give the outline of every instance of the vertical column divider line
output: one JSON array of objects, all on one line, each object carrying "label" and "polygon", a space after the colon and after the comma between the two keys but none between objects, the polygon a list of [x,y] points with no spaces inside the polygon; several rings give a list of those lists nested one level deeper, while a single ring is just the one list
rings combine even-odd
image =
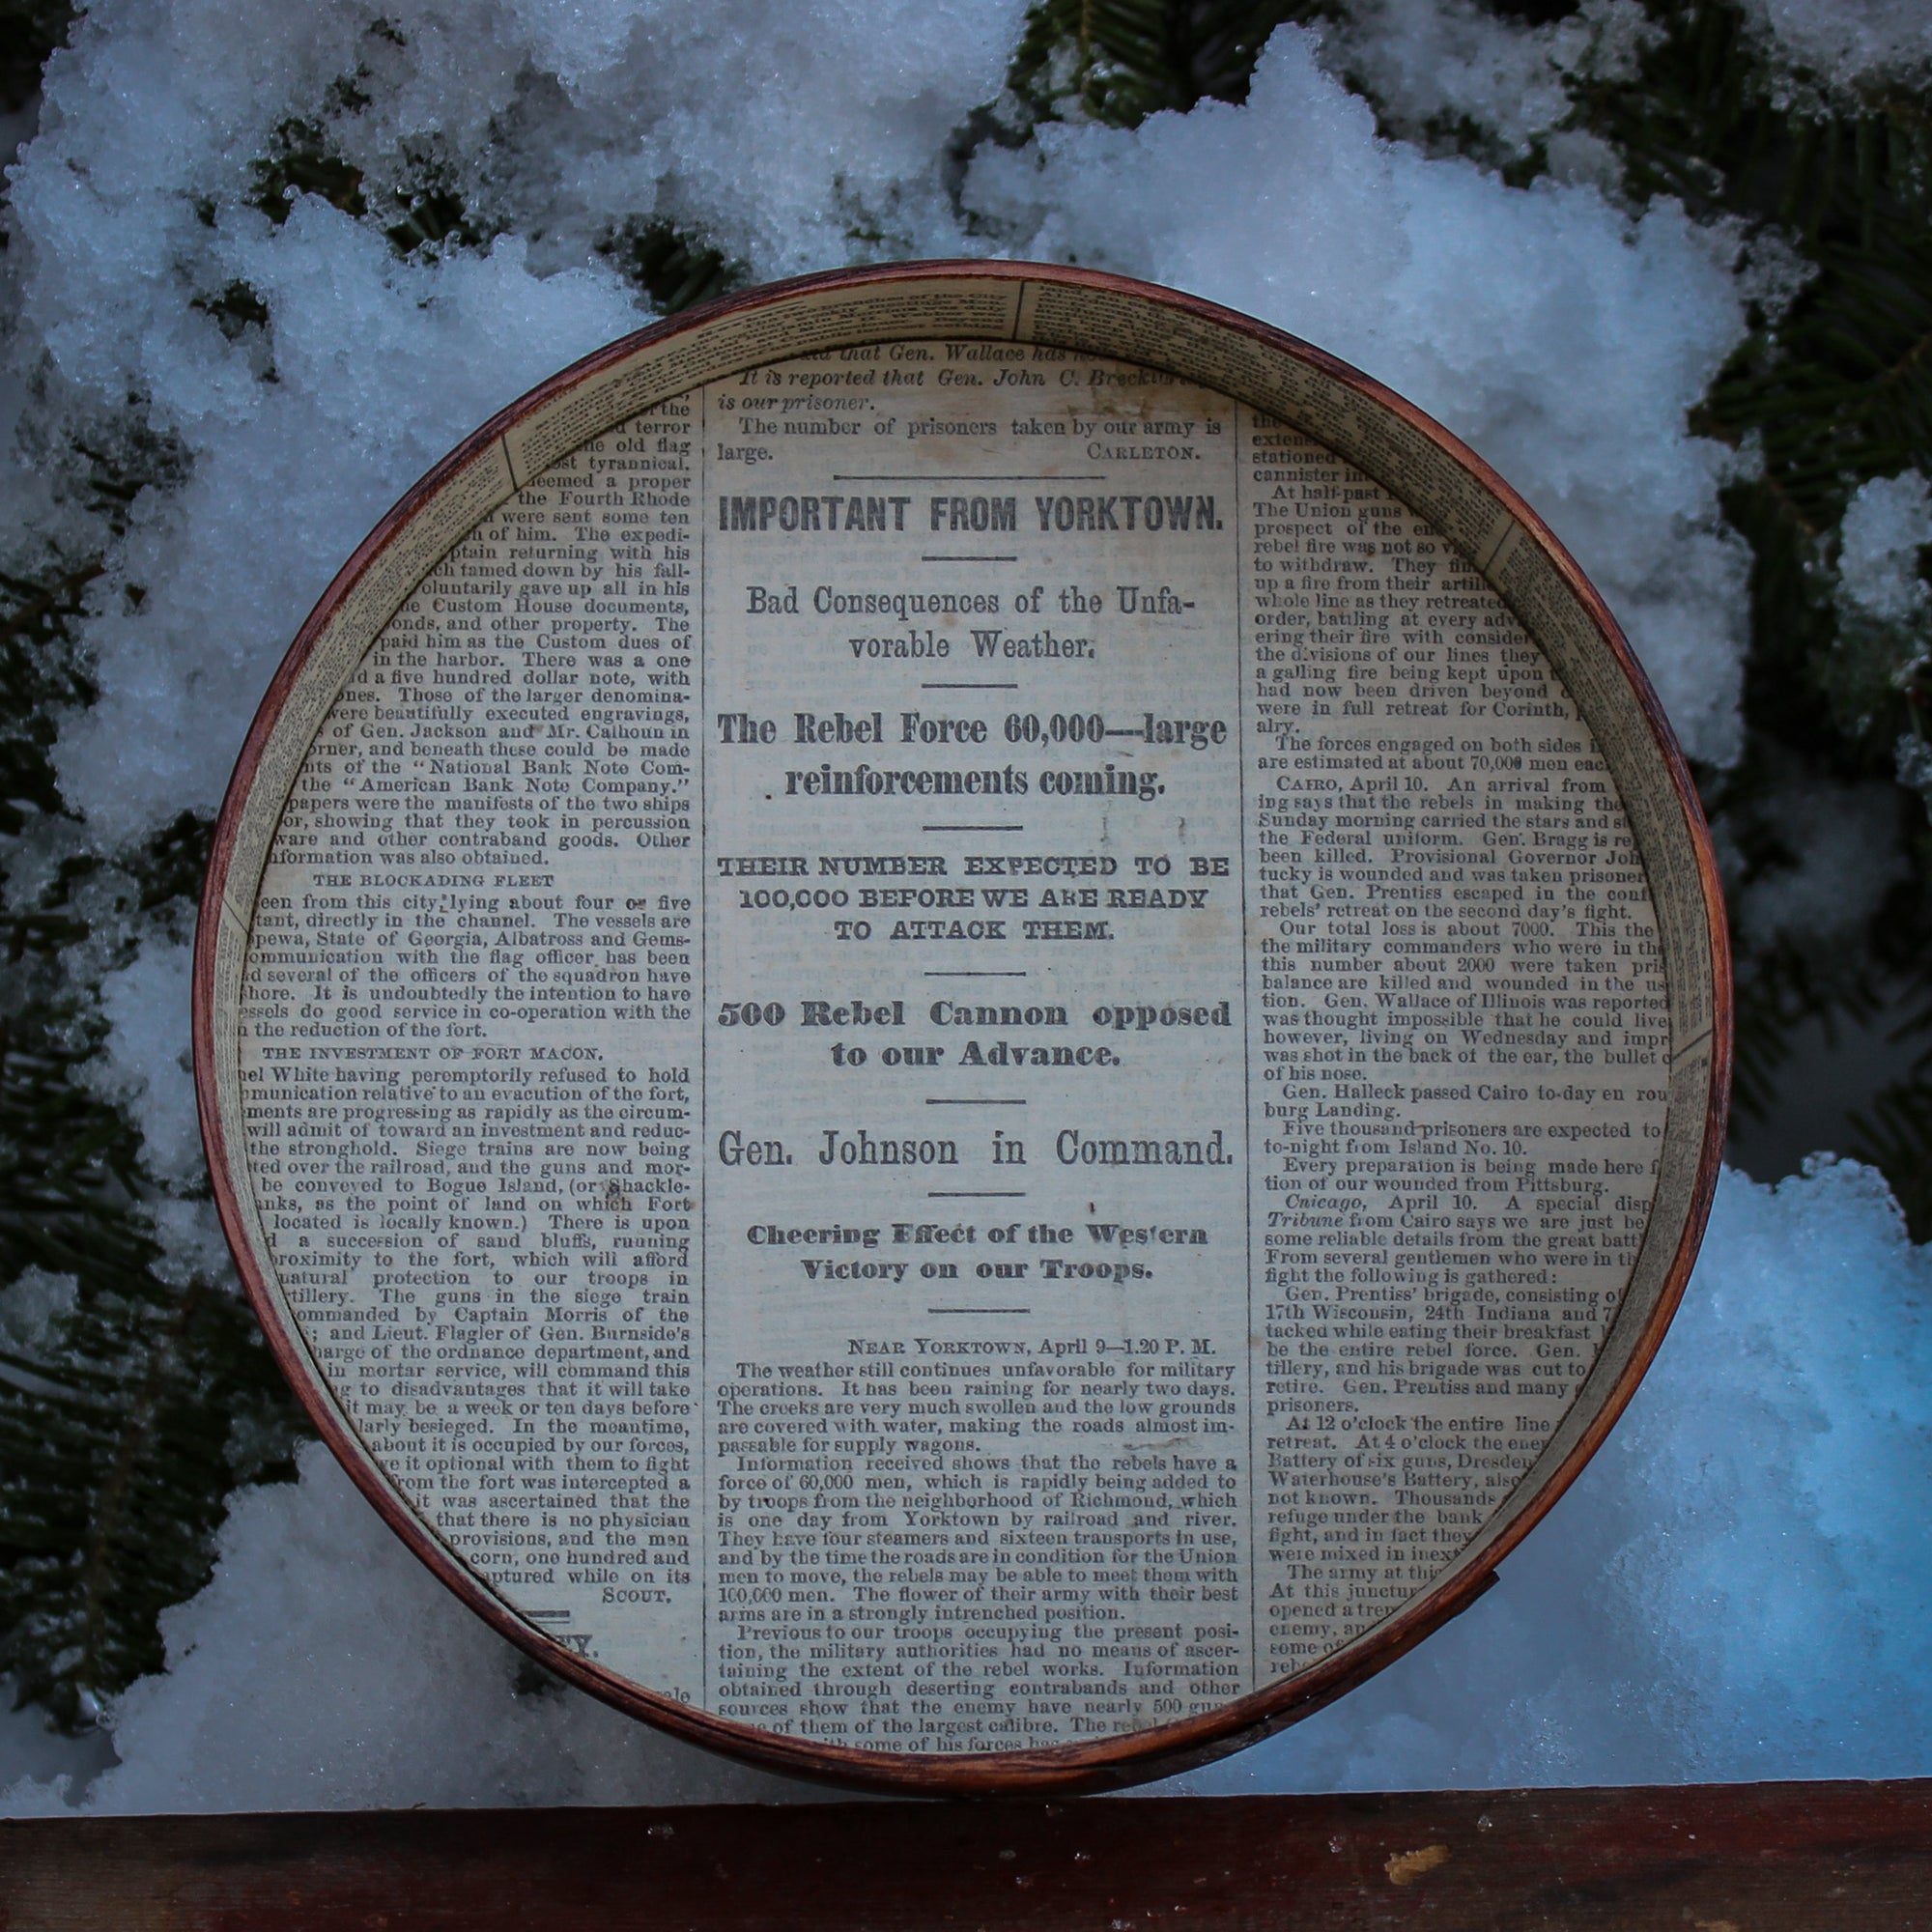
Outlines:
[{"label": "vertical column divider line", "polygon": [[1262,1563],[1259,1524],[1261,1517],[1255,1449],[1257,1404],[1254,1387],[1253,1255],[1254,1177],[1253,1166],[1251,984],[1253,974],[1248,938],[1249,830],[1246,812],[1247,784],[1245,714],[1249,632],[1246,604],[1247,563],[1244,549],[1242,471],[1245,429],[1250,412],[1247,405],[1236,402],[1234,429],[1236,777],[1240,876],[1240,953],[1243,1016],[1242,1032],[1245,1293],[1245,1374],[1248,1418],[1250,1690],[1261,1688],[1259,1585]]},{"label": "vertical column divider line", "polygon": [[714,1510],[710,1500],[708,1430],[710,1367],[708,1346],[709,1275],[708,1203],[706,1150],[708,1143],[708,944],[710,917],[706,874],[708,825],[706,780],[709,743],[703,724],[707,694],[708,525],[703,512],[707,497],[708,384],[697,390],[698,429],[695,499],[697,544],[696,649],[694,669],[696,801],[695,851],[697,862],[696,891],[698,943],[696,1016],[698,1033],[696,1110],[698,1126],[695,1159],[699,1353],[696,1410],[700,1575],[700,1621],[698,1634],[701,1705],[709,1710],[709,1579]]}]

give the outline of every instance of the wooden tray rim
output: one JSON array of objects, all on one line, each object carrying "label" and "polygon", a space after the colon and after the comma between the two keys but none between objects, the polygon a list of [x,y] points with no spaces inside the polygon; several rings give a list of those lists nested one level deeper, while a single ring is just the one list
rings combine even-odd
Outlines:
[{"label": "wooden tray rim", "polygon": [[[887,264],[800,276],[723,297],[612,342],[539,384],[459,443],[395,502],[344,564],[298,632],[249,729],[220,810],[200,907],[193,974],[193,1054],[199,1119],[219,1217],[247,1294],[277,1362],[319,1434],[367,1499],[412,1553],[473,1612],[550,1671],[619,1709],[697,1745],[767,1769],[859,1788],[936,1795],[1037,1794],[1117,1788],[1169,1776],[1242,1748],[1319,1710],[1408,1652],[1493,1585],[1495,1570],[1575,1481],[1630,1402],[1680,1305],[1711,1208],[1721,1160],[1731,1069],[1732,1001],[1727,924],[1715,852],[1690,773],[1654,689],[1604,600],[1543,519],[1481,457],[1414,404],[1316,345],[1202,298],[1101,270],[1036,263],[968,259]],[[214,1019],[218,948],[230,867],[269,739],[327,627],[370,569],[450,481],[505,436],[582,384],[669,339],[759,308],[845,290],[966,280],[1035,282],[1132,298],[1234,333],[1304,366],[1403,420],[1482,487],[1551,564],[1631,686],[1662,761],[1695,855],[1712,972],[1711,1093],[1690,1207],[1664,1280],[1625,1364],[1570,1449],[1528,1493],[1513,1492],[1511,1520],[1400,1612],[1307,1668],[1194,1719],[1104,1738],[1009,1752],[894,1754],[776,1733],[680,1703],[585,1659],[526,1623],[429,1532],[342,1414],[254,1258],[239,1195],[247,1184],[240,1149],[232,1160],[216,1094]],[[1150,364],[1143,349],[1124,359]]]}]

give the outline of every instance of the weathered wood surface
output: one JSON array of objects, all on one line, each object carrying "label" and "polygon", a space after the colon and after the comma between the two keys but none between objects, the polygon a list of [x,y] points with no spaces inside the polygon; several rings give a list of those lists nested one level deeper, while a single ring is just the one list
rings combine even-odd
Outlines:
[{"label": "weathered wood surface", "polygon": [[629,1928],[838,1928],[838,1932],[932,1932],[932,1928],[1092,1928],[1092,1932],[1431,1928],[1431,1932],[1910,1932],[1932,1927],[1932,1780],[1901,1782],[966,1804],[880,1804],[279,1815],[0,1822],[0,1927],[6,1932],[399,1932],[417,1927],[480,1932],[629,1932]]}]

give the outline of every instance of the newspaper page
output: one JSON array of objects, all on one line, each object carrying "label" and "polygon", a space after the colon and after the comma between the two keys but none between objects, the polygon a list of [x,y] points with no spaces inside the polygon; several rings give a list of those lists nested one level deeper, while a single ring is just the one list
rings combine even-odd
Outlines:
[{"label": "newspaper page", "polygon": [[1665,1108],[1666,1004],[1652,895],[1603,754],[1533,639],[1447,541],[1356,469],[1264,414],[1153,370],[1022,343],[868,345],[751,369],[658,407],[573,451],[483,522],[400,609],[322,726],[276,837],[252,927],[240,1054],[249,1161],[280,1291],[342,1413],[434,1534],[522,1619],[638,1684],[757,1728],[879,1751],[995,1751],[1094,1739],[1196,1716],[1313,1664],[1422,1592],[1502,1505],[1575,1397],[1621,1299],[1652,1205]]}]

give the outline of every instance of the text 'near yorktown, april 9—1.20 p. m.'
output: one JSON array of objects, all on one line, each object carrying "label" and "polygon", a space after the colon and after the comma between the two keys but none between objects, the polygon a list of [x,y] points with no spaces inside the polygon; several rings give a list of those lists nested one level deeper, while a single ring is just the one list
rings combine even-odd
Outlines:
[{"label": "text 'near yorktown, april 9\u20141.20 p. m.'", "polygon": [[1667,1122],[1709,1088],[1710,1013],[1684,1086],[1657,884],[1603,733],[1466,545],[1287,416],[1128,355],[966,332],[862,342],[729,368],[515,468],[331,683],[301,730],[234,968],[228,1095],[242,1138],[255,1261],[324,1400],[403,1513],[512,1620],[601,1672],[734,1726],[869,1753],[1011,1753],[1184,1724],[1309,1669],[1400,1615],[1496,1526],[1598,1365],[1669,1176]]}]

